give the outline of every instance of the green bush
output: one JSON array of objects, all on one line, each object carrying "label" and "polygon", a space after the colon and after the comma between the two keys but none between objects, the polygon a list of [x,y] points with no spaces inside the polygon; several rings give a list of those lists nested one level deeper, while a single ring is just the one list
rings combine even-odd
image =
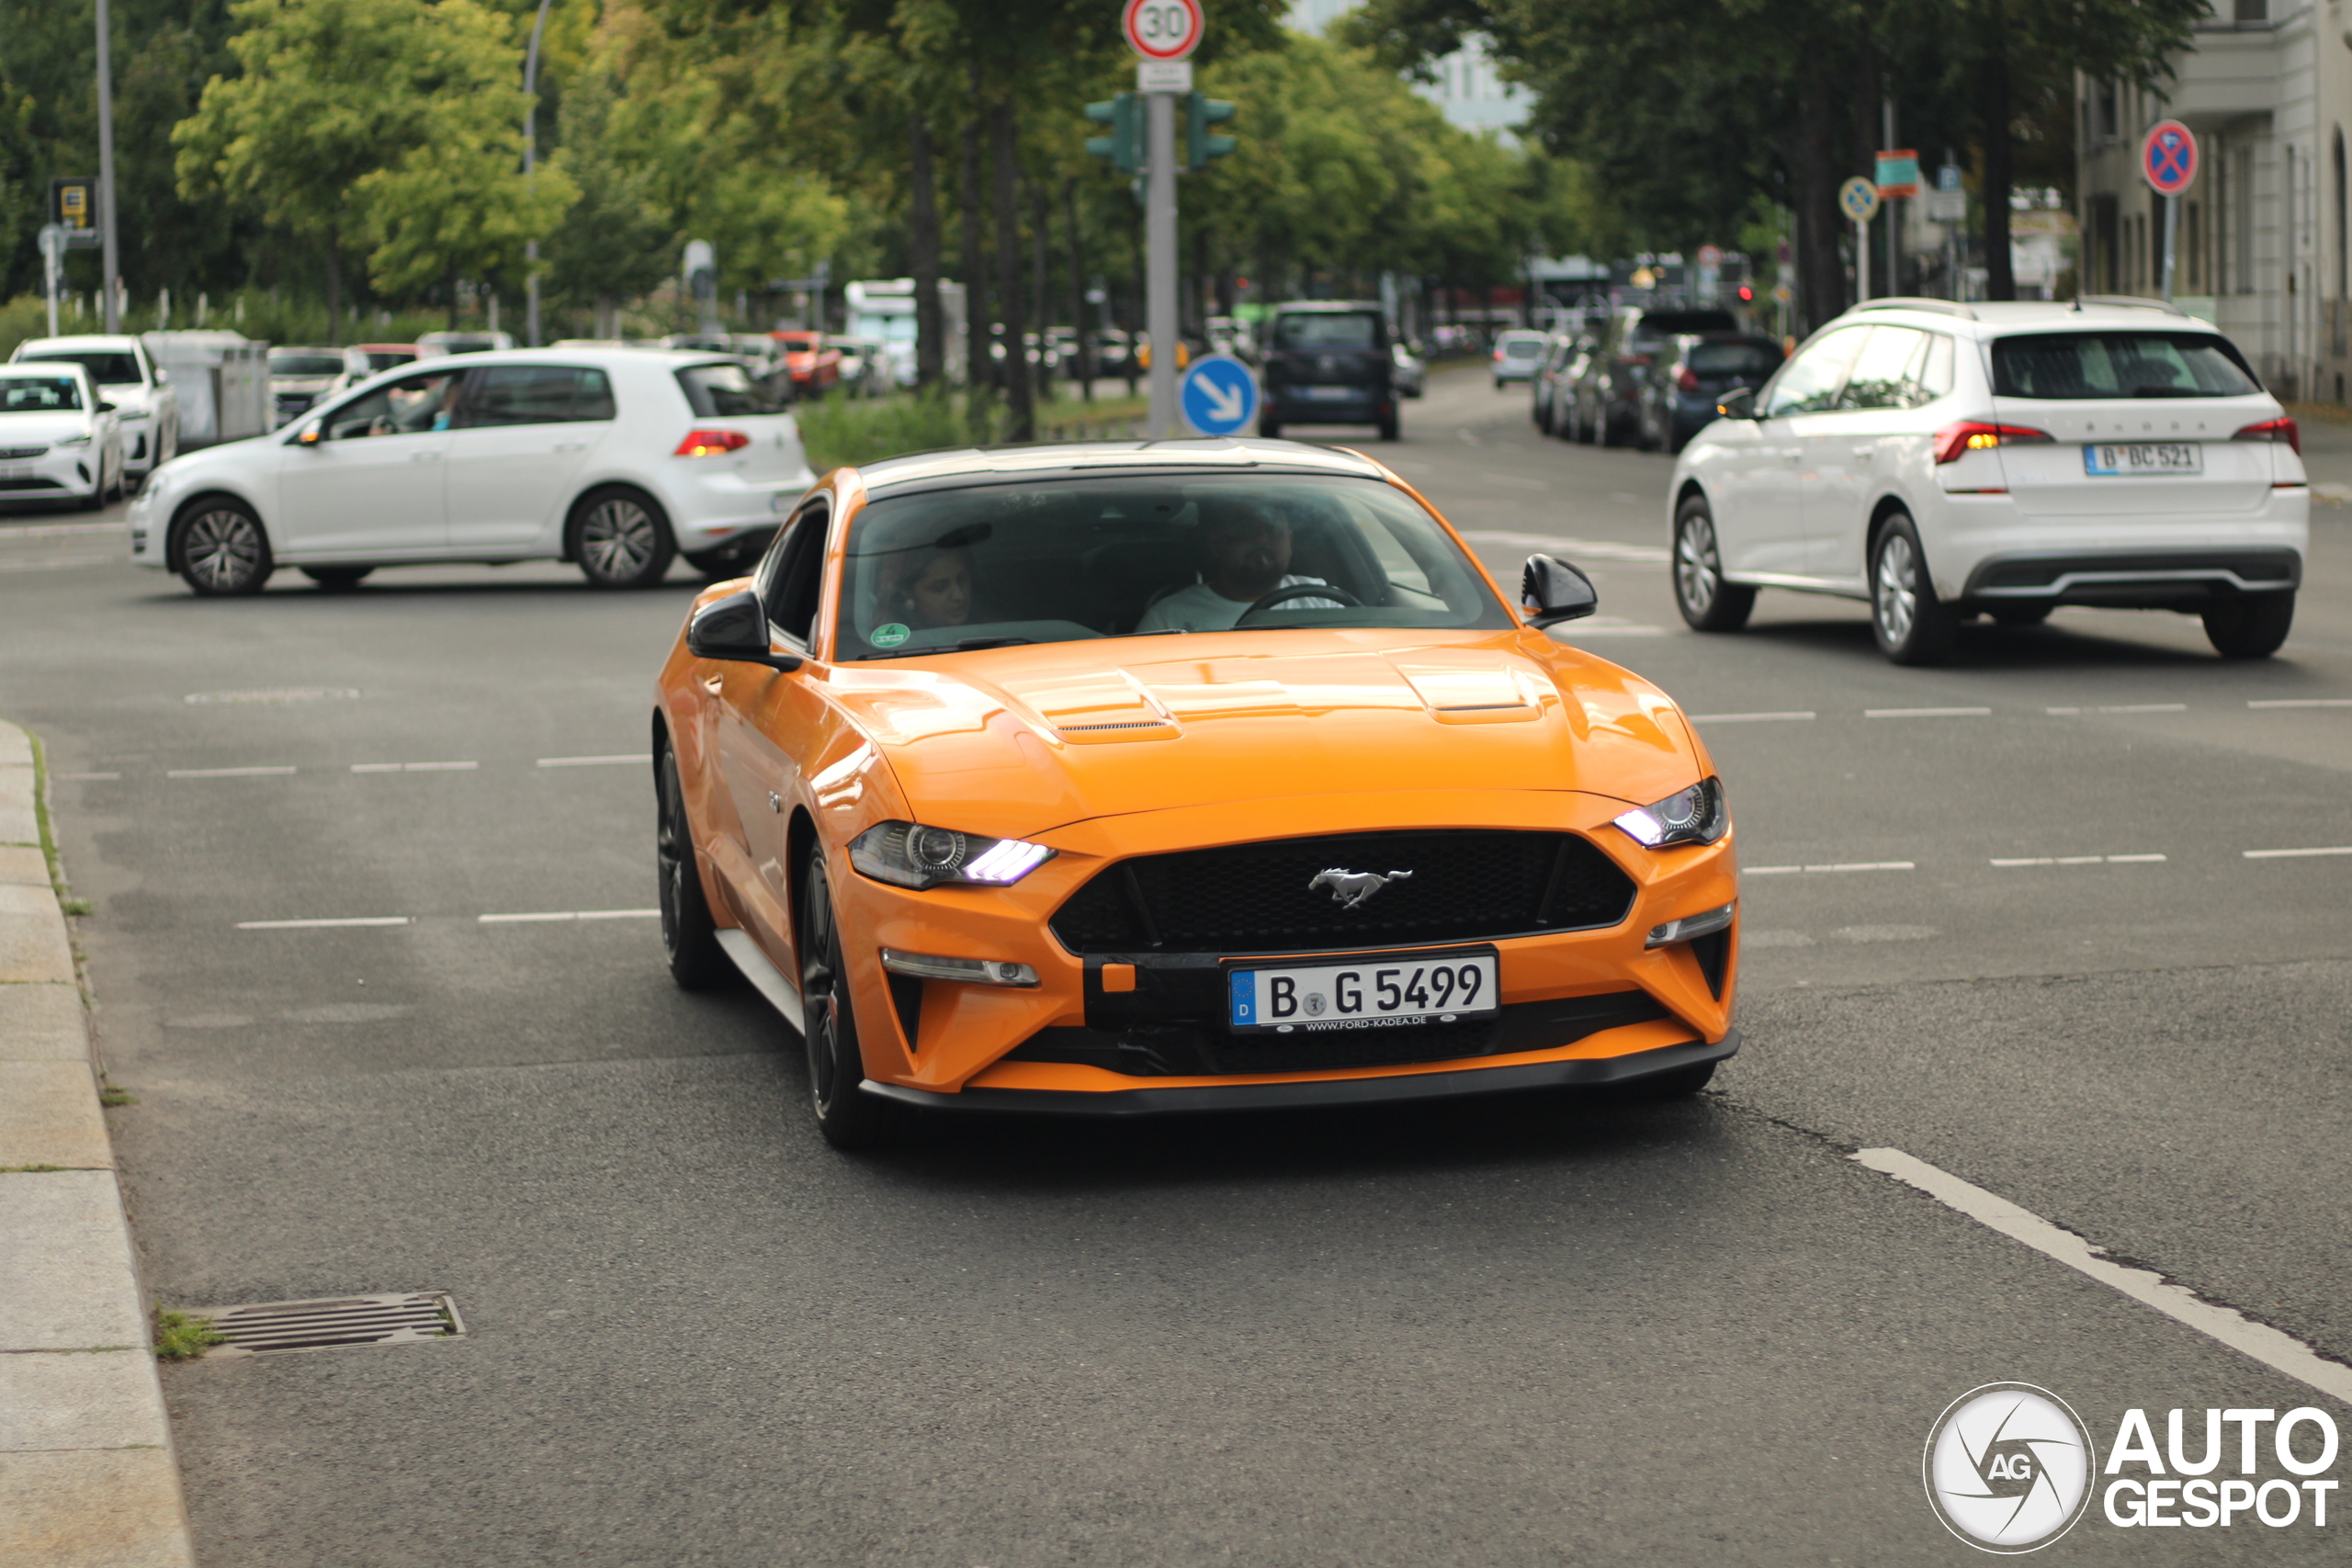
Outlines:
[{"label": "green bush", "polygon": [[[1000,404],[955,392],[936,391],[865,400],[836,396],[797,404],[794,410],[812,467],[820,473],[842,465],[862,465],[909,453],[989,445],[1002,441],[1006,420]],[[1106,398],[1089,402],[1074,398],[1057,398],[1040,406],[1037,417],[1040,440],[1128,439],[1145,412],[1145,399]]]},{"label": "green bush", "polygon": [[47,334],[46,303],[39,295],[28,294],[0,305],[0,361],[5,361],[21,342]]}]

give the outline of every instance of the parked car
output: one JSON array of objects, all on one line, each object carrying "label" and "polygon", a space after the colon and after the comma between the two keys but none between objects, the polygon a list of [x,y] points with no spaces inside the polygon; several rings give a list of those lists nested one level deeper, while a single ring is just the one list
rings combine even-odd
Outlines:
[{"label": "parked car", "polygon": [[342,352],[332,348],[273,346],[268,353],[268,367],[274,428],[281,427],[311,407],[343,372],[345,363]]},{"label": "parked car", "polygon": [[67,501],[93,510],[125,489],[125,456],[119,412],[82,364],[15,363],[0,367],[0,502]]},{"label": "parked car", "polygon": [[1593,351],[1596,341],[1587,333],[1555,333],[1547,343],[1547,351],[1540,364],[1531,389],[1531,413],[1537,429],[1546,434],[1566,434],[1568,411],[1577,381]]},{"label": "parked car", "polygon": [[828,346],[824,333],[815,331],[779,331],[769,334],[779,346],[797,397],[820,397],[839,385],[842,373],[842,355],[839,348]]},{"label": "parked car", "polygon": [[2170,610],[2201,616],[2210,641],[2226,659],[2267,658],[2286,639],[2308,547],[2309,491],[2297,427],[2226,336],[2156,301],[1976,304],[1888,299],[1836,318],[1798,349],[1758,393],[1733,391],[1677,461],[1670,494],[1675,595],[1685,621],[1703,632],[1743,626],[1761,586],[1866,600],[1879,647],[1897,664],[1935,664],[1950,655],[1960,621],[1981,613],[2006,626],[2034,625],[2061,604]]},{"label": "parked car", "polygon": [[474,331],[439,331],[422,334],[416,342],[418,358],[511,350],[516,346],[513,335],[503,332]]},{"label": "parked car", "polygon": [[130,513],[134,561],[179,573],[198,595],[256,593],[278,566],[294,566],[326,588],[349,588],[377,568],[405,563],[560,559],[575,562],[594,586],[623,589],[658,582],[676,554],[705,572],[721,575],[753,559],[811,479],[796,423],[732,357],[637,349],[561,349],[433,359],[375,377],[277,434],[184,455],[158,470]]},{"label": "parked car", "polygon": [[1260,434],[1272,438],[1288,423],[1372,424],[1385,442],[1398,438],[1399,423],[1388,327],[1378,301],[1287,303],[1274,307],[1264,363]]},{"label": "parked car", "polygon": [[1638,443],[1644,448],[1679,453],[1691,436],[1717,417],[1717,406],[1725,395],[1737,389],[1758,389],[1786,357],[1778,339],[1732,334],[1681,334],[1672,339],[1641,389]]},{"label": "parked car", "polygon": [[1718,310],[1646,310],[1627,307],[1610,319],[1603,337],[1577,383],[1570,421],[1571,434],[1579,441],[1614,446],[1633,439],[1639,427],[1639,398],[1656,357],[1676,334],[1738,333],[1738,322],[1729,311]]},{"label": "parked car", "polygon": [[350,388],[379,372],[414,362],[420,355],[415,344],[366,344],[347,346],[339,352],[342,357],[342,368],[318,395],[314,402],[333,399]]},{"label": "parked car", "polygon": [[847,335],[831,335],[825,341],[841,353],[840,387],[852,396],[878,397],[895,389],[897,382],[896,366],[888,345],[881,339]]},{"label": "parked car", "polygon": [[180,443],[180,402],[168,371],[155,365],[140,337],[129,334],[86,334],[26,340],[14,351],[13,362],[74,362],[89,370],[102,400],[114,403],[125,447],[125,472],[138,481],[178,451]]},{"label": "parked car", "polygon": [[1491,374],[1495,389],[1498,390],[1510,382],[1532,382],[1544,353],[1547,334],[1533,330],[1513,329],[1498,333],[1490,351]]},{"label": "parked car", "polygon": [[1412,344],[1401,337],[1393,341],[1391,346],[1392,381],[1398,396],[1408,399],[1419,399],[1424,396],[1426,386],[1426,364]]},{"label": "parked car", "polygon": [[[942,1117],[1026,1111],[1105,1116],[1417,1101],[1611,1084],[1653,1098],[1695,1095],[1733,1053],[1738,907],[1732,816],[1705,751],[1655,686],[1544,633],[1594,611],[1593,585],[1568,562],[1536,555],[1506,597],[1444,521],[1374,462],[1296,443],[1173,441],[932,454],[839,470],[804,501],[752,579],[702,594],[660,670],[650,718],[661,939],[673,980],[695,990],[748,979],[796,1032],[815,1130],[844,1148],[884,1143],[913,1108]],[[1291,355],[1331,345],[1292,311]]]}]

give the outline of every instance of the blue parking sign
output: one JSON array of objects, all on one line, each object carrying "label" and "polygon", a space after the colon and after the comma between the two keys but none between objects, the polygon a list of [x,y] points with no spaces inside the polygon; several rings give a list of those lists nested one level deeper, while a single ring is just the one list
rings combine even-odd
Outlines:
[{"label": "blue parking sign", "polygon": [[1250,427],[1258,412],[1259,391],[1250,367],[1229,355],[1211,354],[1193,362],[1181,379],[1178,402],[1183,418],[1193,430],[1204,436],[1227,436]]}]

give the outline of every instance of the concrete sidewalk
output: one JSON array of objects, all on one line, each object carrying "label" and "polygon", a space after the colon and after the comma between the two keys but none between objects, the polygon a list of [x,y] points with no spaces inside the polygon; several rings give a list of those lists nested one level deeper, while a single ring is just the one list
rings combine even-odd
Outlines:
[{"label": "concrete sidewalk", "polygon": [[193,1553],[161,1390],[150,1346],[148,1317],[105,1122],[67,930],[40,844],[34,751],[23,730],[0,722],[0,1563],[9,1568],[152,1568],[193,1564]]}]

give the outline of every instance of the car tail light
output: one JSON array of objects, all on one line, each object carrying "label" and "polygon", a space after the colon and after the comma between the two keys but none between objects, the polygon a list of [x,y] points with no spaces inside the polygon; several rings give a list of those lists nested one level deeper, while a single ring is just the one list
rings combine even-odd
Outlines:
[{"label": "car tail light", "polygon": [[675,450],[674,457],[695,457],[722,455],[751,446],[751,436],[740,431],[716,428],[698,428],[689,432]]},{"label": "car tail light", "polygon": [[1952,463],[1970,451],[1992,449],[2004,445],[2049,444],[2053,439],[2048,433],[2031,428],[1975,422],[1961,422],[1947,425],[1936,433],[1935,462],[1939,465]]},{"label": "car tail light", "polygon": [[1498,344],[1492,351],[1492,358],[1498,363],[1503,360],[1505,356],[1504,348]]},{"label": "car tail light", "polygon": [[1655,355],[1644,354],[1634,354],[1626,356],[1626,364],[1633,366],[1646,366],[1653,363]]},{"label": "car tail light", "polygon": [[1699,380],[1693,369],[1686,366],[1677,373],[1676,383],[1681,390],[1691,391],[1699,390]]},{"label": "car tail light", "polygon": [[2283,417],[2246,426],[2235,432],[2232,439],[2245,441],[2267,441],[2286,444],[2300,456],[2300,431],[2296,421],[2290,417]]}]

